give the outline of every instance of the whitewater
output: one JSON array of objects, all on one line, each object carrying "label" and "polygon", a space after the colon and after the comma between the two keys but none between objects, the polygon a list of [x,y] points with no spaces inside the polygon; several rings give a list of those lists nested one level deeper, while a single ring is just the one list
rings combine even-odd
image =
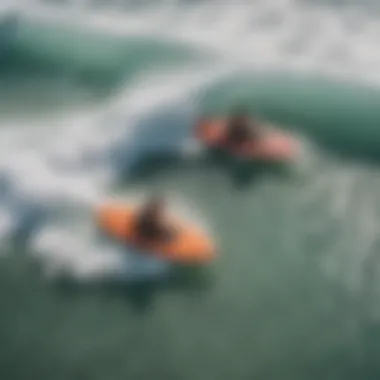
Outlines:
[{"label": "whitewater", "polygon": [[[42,24],[52,28],[58,25],[128,38],[147,37],[183,44],[205,55],[205,60],[178,68],[146,71],[121,87],[117,94],[95,109],[88,108],[48,119],[21,121],[5,120],[0,131],[1,151],[0,167],[1,191],[1,238],[4,245],[21,231],[27,234],[29,251],[40,260],[47,276],[63,272],[81,280],[109,276],[116,278],[128,279],[137,272],[124,253],[100,241],[91,221],[93,207],[109,198],[112,185],[137,159],[148,152],[160,150],[181,150],[189,135],[192,122],[200,108],[199,100],[205,91],[235,75],[249,71],[271,77],[270,73],[282,72],[324,75],[331,78],[369,84],[377,88],[380,78],[380,53],[377,47],[380,20],[369,12],[372,3],[356,5],[349,1],[338,8],[326,2],[313,3],[304,1],[279,0],[242,2],[198,2],[164,1],[138,6],[131,3],[111,2],[107,6],[79,0],[61,4],[30,0],[11,6],[20,23]],[[345,174],[343,170],[334,193],[337,199],[333,203],[337,215],[344,214],[348,204],[350,183],[356,181],[351,173]],[[154,131],[155,117],[162,112],[176,115],[186,121],[178,129]],[[307,198],[321,192],[325,183],[333,179],[327,174],[303,189]],[[145,266],[148,275],[166,273],[167,268],[160,262],[153,265],[151,259]],[[376,233],[367,228],[365,241],[372,241]]]}]

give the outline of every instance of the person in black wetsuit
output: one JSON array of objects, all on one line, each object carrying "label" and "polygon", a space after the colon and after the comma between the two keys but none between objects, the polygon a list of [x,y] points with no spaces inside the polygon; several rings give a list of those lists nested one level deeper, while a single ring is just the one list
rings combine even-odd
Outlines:
[{"label": "person in black wetsuit", "polygon": [[163,200],[158,197],[153,198],[144,205],[140,211],[136,223],[136,230],[140,238],[149,241],[160,241],[158,242],[166,241],[172,236],[172,232],[170,228],[165,224],[164,217],[164,212],[165,204]]},{"label": "person in black wetsuit", "polygon": [[232,114],[227,123],[226,142],[234,146],[239,146],[247,142],[254,141],[258,136],[258,127],[256,122],[246,114],[242,112]]}]

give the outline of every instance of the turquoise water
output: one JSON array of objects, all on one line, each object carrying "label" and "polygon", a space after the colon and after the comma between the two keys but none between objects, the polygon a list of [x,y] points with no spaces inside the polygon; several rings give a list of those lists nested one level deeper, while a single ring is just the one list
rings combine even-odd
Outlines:
[{"label": "turquoise water", "polygon": [[[241,68],[218,67],[220,61],[200,49],[155,38],[109,38],[23,24],[3,66],[2,81],[8,85],[0,93],[1,104],[7,117],[3,124],[0,188],[1,209],[12,227],[4,228],[0,274],[0,291],[3,308],[0,317],[0,376],[5,378],[74,379],[238,379],[377,379],[379,374],[378,248],[379,138],[379,91],[354,78],[350,81],[315,74]],[[112,242],[99,242],[97,233],[88,233],[93,205],[89,190],[98,190],[96,202],[110,195],[164,192],[170,201],[178,202],[212,233],[219,247],[219,258],[207,268],[166,271],[148,281],[129,282],[133,267],[127,266],[121,254],[115,260]],[[303,145],[302,161],[290,169],[245,166],[217,157],[186,155],[180,148],[198,114],[225,114],[237,103],[299,137]],[[103,182],[100,168],[113,175]],[[49,276],[57,270],[66,275],[64,279]],[[43,128],[45,114],[53,121]],[[98,139],[107,145],[90,145]],[[115,141],[109,137],[117,129]],[[211,65],[211,71],[201,71]]]}]

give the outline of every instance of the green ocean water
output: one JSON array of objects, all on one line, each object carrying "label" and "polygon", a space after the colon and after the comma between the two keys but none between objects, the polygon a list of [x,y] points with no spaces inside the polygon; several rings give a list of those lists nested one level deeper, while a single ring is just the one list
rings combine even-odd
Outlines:
[{"label": "green ocean water", "polygon": [[1,71],[0,81],[3,89],[1,96],[3,107],[2,114],[18,114],[21,107],[27,113],[37,114],[55,112],[62,110],[69,111],[84,107],[92,107],[103,102],[144,72],[151,70],[168,70],[182,63],[195,62],[200,53],[153,38],[138,38],[132,39],[118,38],[76,30],[63,26],[45,25],[23,22],[18,25],[14,37],[0,63]]},{"label": "green ocean water", "polygon": [[[203,113],[227,113],[233,103],[239,103],[269,120],[283,124],[295,133],[305,136],[312,146],[307,155],[313,162],[300,173],[248,167],[213,157],[191,160],[168,157],[144,157],[130,176],[123,178],[110,191],[122,192],[159,190],[179,194],[198,210],[212,230],[220,249],[220,257],[209,268],[179,274],[177,279],[162,284],[95,286],[55,285],[45,279],[29,248],[16,238],[0,265],[0,295],[3,307],[0,316],[0,377],[6,379],[115,379],[141,380],[155,378],[167,380],[258,379],[332,379],[378,379],[380,370],[377,358],[380,352],[377,265],[380,176],[378,172],[379,107],[380,92],[361,86],[312,77],[280,74],[243,72],[226,78],[202,91],[197,100]],[[23,115],[60,115],[75,107],[96,107],[107,100],[131,79],[154,66],[178,67],[200,57],[189,49],[150,41],[134,40],[103,42],[95,39],[71,37],[59,30],[48,34],[37,28],[19,31],[19,38],[8,54],[9,65],[4,65],[1,82],[7,83],[1,104],[10,119]],[[26,100],[25,82],[29,85],[32,102]],[[93,46],[88,57],[83,47]]]}]

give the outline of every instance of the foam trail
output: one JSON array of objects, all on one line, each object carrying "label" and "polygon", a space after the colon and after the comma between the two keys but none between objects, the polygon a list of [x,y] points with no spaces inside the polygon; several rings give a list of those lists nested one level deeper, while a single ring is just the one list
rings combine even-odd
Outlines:
[{"label": "foam trail", "polygon": [[[125,282],[159,278],[167,274],[169,268],[165,262],[153,259],[151,256],[146,256],[122,249],[113,249],[111,245],[103,244],[96,240],[95,234],[86,234],[83,229],[79,229],[80,232],[68,231],[67,227],[63,228],[55,227],[57,228],[44,229],[43,234],[37,235],[33,243],[33,248],[36,253],[35,256],[40,259],[45,276],[55,279],[68,277],[73,278],[77,281],[97,281],[109,278],[113,278],[121,280]],[[99,248],[100,245],[101,250],[89,252],[89,245],[93,244],[95,240]],[[62,246],[62,240],[66,243]],[[55,252],[54,257],[51,252]]]}]

